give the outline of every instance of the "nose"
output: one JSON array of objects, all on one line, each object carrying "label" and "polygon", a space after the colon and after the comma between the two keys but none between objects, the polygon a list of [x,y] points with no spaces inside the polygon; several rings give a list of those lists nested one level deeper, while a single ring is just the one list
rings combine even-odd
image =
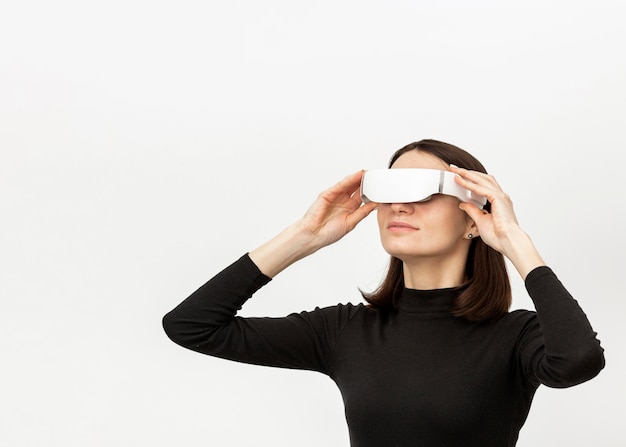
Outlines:
[{"label": "nose", "polygon": [[391,209],[392,211],[397,214],[412,214],[414,210],[414,204],[412,203],[392,203],[391,205],[390,203]]}]

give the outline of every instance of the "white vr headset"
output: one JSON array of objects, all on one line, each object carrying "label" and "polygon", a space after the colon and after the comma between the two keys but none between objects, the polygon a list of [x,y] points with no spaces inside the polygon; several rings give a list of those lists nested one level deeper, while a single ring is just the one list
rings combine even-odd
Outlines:
[{"label": "white vr headset", "polygon": [[454,178],[456,174],[450,171],[431,169],[412,169],[395,168],[387,169],[370,170],[365,172],[362,178],[360,192],[363,202],[392,203],[411,203],[429,200],[433,194],[443,194],[453,196],[464,202],[472,203],[481,209],[487,204],[487,198],[475,194],[457,184]]}]

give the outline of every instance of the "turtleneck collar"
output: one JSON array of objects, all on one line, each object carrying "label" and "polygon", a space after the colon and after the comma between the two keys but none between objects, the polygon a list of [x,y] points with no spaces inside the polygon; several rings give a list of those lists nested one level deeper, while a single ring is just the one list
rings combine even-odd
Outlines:
[{"label": "turtleneck collar", "polygon": [[453,304],[459,293],[459,288],[450,288],[427,290],[423,290],[404,288],[397,303],[397,307],[399,312],[428,315],[438,314],[439,315],[451,315]]}]

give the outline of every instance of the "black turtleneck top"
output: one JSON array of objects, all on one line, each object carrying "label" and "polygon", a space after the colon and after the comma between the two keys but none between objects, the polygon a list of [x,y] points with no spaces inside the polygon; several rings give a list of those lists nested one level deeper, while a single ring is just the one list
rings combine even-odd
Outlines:
[{"label": "black turtleneck top", "polygon": [[382,311],[362,305],[343,304],[290,315],[283,318],[240,318],[235,314],[254,292],[271,280],[245,255],[205,284],[163,318],[165,332],[175,342],[189,349],[213,356],[254,364],[319,371],[335,381],[343,397],[352,447],[429,446],[497,447],[514,446],[529,411],[533,396],[540,383],[554,388],[572,386],[594,377],[604,366],[603,351],[584,313],[548,267],[535,268],[526,278],[526,287],[537,311],[513,311],[494,321],[477,323],[452,316],[451,309],[456,293],[454,289],[422,290],[404,289],[396,311]]}]

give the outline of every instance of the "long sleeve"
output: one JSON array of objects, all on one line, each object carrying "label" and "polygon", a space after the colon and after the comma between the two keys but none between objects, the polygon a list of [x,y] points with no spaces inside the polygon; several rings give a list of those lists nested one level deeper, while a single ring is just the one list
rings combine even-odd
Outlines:
[{"label": "long sleeve", "polygon": [[163,318],[163,328],[172,341],[186,348],[209,355],[242,362],[270,366],[314,370],[328,374],[331,367],[329,360],[336,338],[358,308],[349,304],[293,314],[280,318],[243,318],[235,315],[246,301],[259,289],[270,281],[247,256],[245,255],[219,273],[192,294]]},{"label": "long sleeve", "polygon": [[525,374],[534,382],[557,388],[573,386],[595,377],[605,365],[604,352],[585,314],[576,301],[569,293],[549,267],[538,267],[527,276],[525,284],[531,298],[535,305],[537,318],[531,321],[522,336],[520,343],[520,357]]}]

